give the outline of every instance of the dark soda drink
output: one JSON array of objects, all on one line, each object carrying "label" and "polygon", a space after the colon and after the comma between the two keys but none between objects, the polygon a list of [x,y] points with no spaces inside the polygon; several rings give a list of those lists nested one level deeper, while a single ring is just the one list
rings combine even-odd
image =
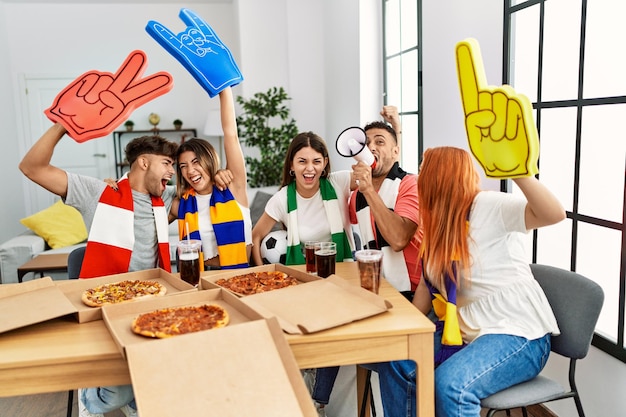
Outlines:
[{"label": "dark soda drink", "polygon": [[178,269],[182,280],[187,282],[192,285],[197,286],[199,282],[200,274],[200,262],[199,258],[198,253],[187,253],[179,255]]},{"label": "dark soda drink", "polygon": [[315,254],[317,270],[317,273],[319,277],[325,278],[335,273],[335,264],[336,252],[321,249],[316,251]]},{"label": "dark soda drink", "polygon": [[318,270],[316,270],[316,265],[315,252],[316,248],[313,246],[309,246],[305,247],[305,254],[306,272],[309,273],[314,273]]}]

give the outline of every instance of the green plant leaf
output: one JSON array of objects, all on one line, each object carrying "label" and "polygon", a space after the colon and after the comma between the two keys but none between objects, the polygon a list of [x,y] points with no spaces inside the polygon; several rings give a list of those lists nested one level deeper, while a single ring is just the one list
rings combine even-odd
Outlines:
[{"label": "green plant leaf", "polygon": [[236,100],[243,110],[243,114],[237,117],[238,132],[241,143],[248,147],[259,148],[260,158],[245,157],[248,170],[248,182],[250,187],[258,187],[279,185],[281,181],[285,155],[291,141],[298,133],[296,121],[290,117],[290,108],[284,103],[290,99],[283,87],[272,87],[266,92],[258,92],[248,99],[238,96]]}]

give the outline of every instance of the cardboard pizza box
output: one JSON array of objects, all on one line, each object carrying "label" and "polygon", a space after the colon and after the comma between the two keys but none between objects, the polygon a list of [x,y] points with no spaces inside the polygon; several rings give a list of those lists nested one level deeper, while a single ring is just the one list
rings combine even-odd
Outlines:
[{"label": "cardboard pizza box", "polygon": [[[317,413],[294,358],[283,333],[275,320],[254,320],[218,329],[188,334],[160,340],[154,343],[134,343],[126,347],[128,363],[139,416],[262,417],[316,417]],[[183,298],[185,294],[171,298]]]},{"label": "cardboard pizza box", "polygon": [[[216,304],[226,309],[230,318],[230,323],[225,327],[233,327],[249,321],[263,319],[261,315],[248,306],[242,303],[238,297],[222,289],[211,290],[182,293],[168,297],[155,297],[139,302],[106,305],[102,307],[103,319],[113,338],[123,355],[126,355],[126,349],[129,345],[138,344],[150,344],[161,340],[135,334],[131,329],[132,320],[140,314],[164,308],[202,305],[207,304]],[[211,332],[218,332],[223,329],[212,329]]]},{"label": "cardboard pizza box", "polygon": [[[322,278],[297,269],[291,268],[281,264],[269,264],[265,265],[241,269],[226,270],[222,272],[206,271],[201,274],[200,281],[198,288],[201,290],[207,289],[222,288],[216,284],[216,281],[222,278],[227,279],[235,276],[253,272],[282,271],[295,278],[301,283],[305,283],[322,280]],[[240,296],[242,295],[233,292],[233,294]]]},{"label": "cardboard pizza box", "polygon": [[[107,283],[111,283],[126,280],[150,280],[158,282],[167,288],[166,297],[183,292],[197,292],[197,289],[192,285],[182,280],[176,275],[159,268],[145,270],[104,276],[96,278],[72,280],[55,281],[56,284],[74,306],[76,311],[76,317],[79,323],[93,321],[102,319],[101,307],[91,307],[84,304],[81,299],[83,291]],[[145,300],[139,300],[135,302],[146,302],[149,298]]]},{"label": "cardboard pizza box", "polygon": [[318,280],[302,285],[293,286],[274,291],[241,297],[241,301],[266,318],[276,317],[283,330],[290,334],[306,334],[328,329],[376,315],[384,313],[394,306],[382,297],[363,288],[355,281],[349,281],[337,275],[332,275],[327,278]]},{"label": "cardboard pizza box", "polygon": [[66,297],[49,276],[38,279],[32,280],[21,283],[0,285],[0,321],[0,333],[71,314],[76,312],[76,308]]}]

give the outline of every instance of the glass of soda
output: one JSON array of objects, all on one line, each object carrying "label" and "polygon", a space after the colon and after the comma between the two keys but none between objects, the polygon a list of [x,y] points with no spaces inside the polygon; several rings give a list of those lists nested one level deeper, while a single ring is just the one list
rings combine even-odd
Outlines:
[{"label": "glass of soda", "polygon": [[177,251],[178,249],[178,269],[181,279],[195,286],[198,286],[200,275],[200,255],[202,244],[200,240],[183,240],[178,242]]},{"label": "glass of soda", "polygon": [[370,249],[366,250],[356,251],[355,256],[358,266],[360,278],[360,286],[374,293],[378,294],[379,292],[380,278],[383,254],[381,250],[375,250]]},{"label": "glass of soda", "polygon": [[336,243],[332,242],[319,242],[319,249],[315,249],[315,254],[317,274],[319,277],[326,278],[331,275],[335,273],[336,253]]},{"label": "glass of soda", "polygon": [[314,241],[306,241],[304,245],[305,251],[305,257],[306,271],[307,273],[316,274],[317,270],[316,267],[315,250],[320,248],[320,242]]}]

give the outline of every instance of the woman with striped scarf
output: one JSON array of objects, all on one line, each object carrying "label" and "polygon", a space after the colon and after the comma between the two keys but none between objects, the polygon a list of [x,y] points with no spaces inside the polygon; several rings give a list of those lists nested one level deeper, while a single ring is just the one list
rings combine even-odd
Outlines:
[{"label": "woman with striped scarf", "polygon": [[252,239],[250,210],[248,206],[247,185],[247,177],[244,158],[238,137],[232,90],[228,87],[219,93],[221,120],[224,137],[224,148],[227,162],[226,170],[220,171],[223,179],[224,174],[230,182],[227,188],[222,189],[216,185],[216,174],[220,167],[220,160],[214,147],[205,139],[193,138],[181,144],[177,154],[177,191],[179,199],[174,202],[173,210],[178,213],[179,236],[181,240],[189,238],[202,241],[202,252],[204,269],[238,268],[247,267]]},{"label": "woman with striped scarf", "polygon": [[260,244],[276,223],[281,223],[286,229],[288,235],[286,265],[304,264],[302,245],[304,241],[334,241],[337,245],[337,262],[352,260],[354,245],[348,216],[347,203],[350,191],[356,187],[350,171],[330,172],[330,162],[326,145],[322,138],[312,132],[305,132],[297,135],[292,141],[288,149],[284,164],[281,188],[268,202],[252,233],[253,247],[253,259],[257,265],[261,265]]}]

